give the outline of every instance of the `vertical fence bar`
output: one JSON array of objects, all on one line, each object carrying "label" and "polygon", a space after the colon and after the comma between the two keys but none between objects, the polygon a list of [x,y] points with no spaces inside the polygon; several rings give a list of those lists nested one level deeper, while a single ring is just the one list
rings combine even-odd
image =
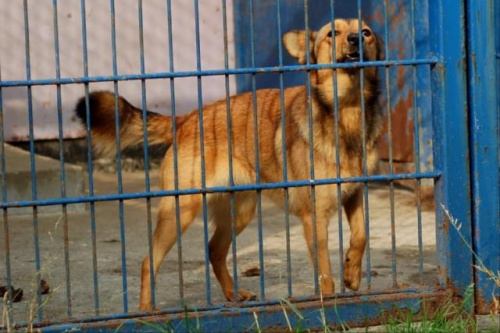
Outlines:
[{"label": "vertical fence bar", "polygon": [[[30,160],[30,170],[31,190],[32,200],[37,200],[37,190],[36,167],[35,158],[34,135],[33,101],[32,92],[32,87],[28,85],[27,90],[28,116],[29,136]],[[39,321],[43,321],[43,313],[40,284],[41,278],[41,267],[39,241],[38,214],[38,207],[33,205],[33,222],[34,238],[35,260],[36,275],[35,279],[37,299],[37,312]],[[29,22],[28,5],[27,0],[23,0],[25,44],[26,79],[31,81],[30,39],[29,36]]]},{"label": "vertical fence bar", "polygon": [[[5,139],[4,132],[4,123],[3,100],[3,92],[0,86],[0,160],[1,176],[0,180],[1,182],[2,202],[8,202],[7,190],[6,175],[7,170],[6,165]],[[12,276],[10,254],[10,239],[9,232],[8,209],[4,207],[3,211],[4,243],[5,258],[6,284],[7,290],[11,290],[12,284]],[[7,299],[8,303],[5,305],[7,308],[9,322],[13,323],[12,306],[13,296],[10,291]],[[0,68],[0,81],[2,80],[1,67]]]},{"label": "vertical fence bar", "polygon": [[[141,104],[143,127],[143,152],[145,183],[145,188],[146,192],[150,192],[149,154],[148,143],[147,118],[147,108],[146,85],[146,80],[141,78]],[[150,271],[151,293],[151,303],[154,308],[155,304],[155,281],[153,268],[152,245],[152,235],[151,198],[147,197],[146,200],[147,213],[148,237],[150,256]],[[143,23],[143,9],[142,0],[138,0],[138,21],[140,52],[140,68],[141,74],[145,74],[144,44]]]},{"label": "vertical fence bar", "polygon": [[[311,69],[307,69],[306,84],[307,111],[308,115],[309,145],[310,179],[315,180],[314,155],[314,145],[312,105]],[[311,194],[312,228],[313,238],[313,255],[314,275],[313,273],[315,294],[321,293],[318,282],[319,276],[318,247],[317,240],[317,227],[316,204],[316,196],[315,185],[310,185]],[[310,66],[311,62],[310,46],[309,3],[309,0],[304,0],[304,10],[306,42],[306,64]]]},{"label": "vertical fence bar", "polygon": [[[284,183],[288,181],[286,145],[286,120],[285,105],[284,82],[283,72],[279,72],[280,107],[281,126],[282,154],[282,179]],[[286,245],[287,271],[287,287],[288,297],[292,297],[292,270],[291,257],[290,234],[289,203],[289,190],[286,186],[284,189],[284,210]],[[277,0],[277,15],[278,37],[278,50],[279,66],[283,66],[282,26],[281,12],[281,0]]]},{"label": "vertical fence bar", "polygon": [[[230,98],[229,76],[225,74],[225,89],[226,111],[228,155],[228,167],[229,186],[233,187],[234,185],[232,139],[232,124]],[[236,227],[235,196],[234,192],[229,192],[230,202],[230,216],[231,230],[232,248],[233,274],[235,283],[234,286],[234,299],[238,300],[237,254],[236,251]],[[228,52],[228,44],[226,8],[226,1],[222,0],[223,14],[224,62],[225,69],[229,69]]]},{"label": "vertical fence bar", "polygon": [[[206,190],[206,170],[204,142],[203,109],[202,84],[202,76],[198,75],[197,78],[198,104],[198,111],[200,142],[200,160],[202,190]],[[202,195],[203,207],[203,221],[204,235],[205,257],[205,270],[206,298],[207,304],[211,304],[210,266],[209,259],[208,220],[207,199],[205,191]],[[196,46],[197,71],[201,71],[201,54],[199,18],[199,5],[198,0],[194,0],[195,22]],[[237,289],[237,276],[234,276],[235,280],[235,289]]]},{"label": "vertical fence bar", "polygon": [[[391,68],[386,65],[385,70],[386,100],[386,110],[388,122],[388,144],[389,166],[389,175],[393,176],[394,172],[393,145],[392,121],[391,98],[390,69]],[[395,214],[394,191],[394,180],[389,180],[390,192],[390,213],[391,235],[391,264],[392,270],[393,288],[398,287],[397,278],[397,267],[396,244],[396,233]],[[388,0],[383,0],[384,8],[384,46],[385,60],[389,60],[389,26],[388,22],[389,18],[388,11]]]},{"label": "vertical fence bar", "polygon": [[467,107],[465,35],[464,8],[462,1],[450,0],[438,0],[435,5],[429,7],[429,15],[431,52],[440,62],[431,68],[433,98],[432,102],[433,116],[433,130],[434,136],[433,149],[435,168],[443,174],[435,181],[436,209],[436,236],[440,283],[444,287],[449,286],[459,295],[463,295],[467,287],[473,282],[472,275],[472,254],[463,241],[456,229],[450,223],[452,216],[461,225],[460,233],[466,240],[471,241],[471,219],[469,166],[468,151]]},{"label": "vertical fence bar", "polygon": [[[500,77],[500,0],[496,0],[496,1],[494,5],[495,7],[493,12],[496,13],[495,19],[496,31],[495,36],[496,34],[496,57],[497,73],[497,77]],[[497,94],[497,109],[498,115],[500,118],[500,97],[498,93]],[[499,136],[499,145],[500,143],[500,134]]]},{"label": "vertical fence bar", "polygon": [[[182,230],[180,218],[180,200],[178,194],[175,197],[176,221],[177,244],[178,258],[179,297],[181,304],[184,299],[183,259],[182,250]],[[171,112],[173,121],[172,122],[172,147],[173,151],[174,187],[176,191],[179,189],[178,173],[178,158],[176,129],[177,129],[176,119],[175,94],[175,82],[174,78],[170,78]],[[171,0],[167,0],[167,13],[169,56],[169,71],[174,73],[173,33],[172,20]],[[152,247],[150,245],[150,258],[152,258]],[[149,234],[151,235],[151,230],[149,230]],[[151,270],[151,276],[154,274]],[[154,283],[154,277],[151,282]],[[152,266],[152,259],[151,260],[151,268]]]},{"label": "vertical fence bar", "polygon": [[[368,184],[367,182],[363,182],[364,212],[366,243],[365,255],[366,261],[366,267],[365,272],[366,276],[367,288],[369,291],[371,288],[371,266],[370,243],[369,207]],[[366,148],[366,121],[365,98],[364,94],[365,88],[365,76],[364,69],[360,68],[361,114],[362,144],[362,162],[363,176],[367,177]],[[360,48],[359,52],[360,56],[360,62],[364,62],[363,55],[363,45],[362,22],[362,9],[361,0],[357,0],[357,9],[359,26],[358,29],[358,35]]]},{"label": "vertical fence bar", "polygon": [[[127,276],[126,251],[125,226],[124,217],[124,205],[123,200],[119,200],[118,206],[120,232],[122,275],[122,293],[123,311],[128,313],[128,299]],[[116,152],[118,193],[122,195],[123,191],[122,162],[120,128],[119,94],[118,89],[118,82],[114,80],[113,85],[114,89],[115,133],[115,140]],[[113,70],[113,74],[114,76],[118,75],[117,62],[116,39],[116,26],[115,5],[114,0],[110,0],[110,11],[111,39]]]},{"label": "vertical fence bar", "polygon": [[[497,78],[500,77],[500,0],[496,0],[495,5],[495,10],[492,12],[496,13],[495,19],[496,23],[496,31],[495,36],[496,34],[496,64],[497,68],[496,70],[497,74]],[[497,92],[497,120],[500,125],[500,93]],[[498,144],[500,148],[500,135],[498,135]],[[500,162],[500,154],[499,156],[499,164]]]},{"label": "vertical fence bar", "polygon": [[[418,101],[418,93],[417,76],[418,70],[417,66],[413,65],[412,68],[413,96],[413,112],[414,146],[414,160],[416,173],[420,173],[421,168],[420,165],[420,137],[419,133],[420,129],[420,125]],[[421,179],[416,179],[416,188],[415,188],[417,199],[417,231],[419,258],[419,274],[420,284],[424,285],[423,276],[423,252],[422,227],[421,204]],[[412,61],[417,58],[416,34],[415,11],[415,0],[411,0],[410,7],[410,12],[412,47]]]},{"label": "vertical fence bar", "polygon": [[[335,136],[334,134],[335,146],[336,178],[341,178],[341,172],[340,165],[341,161],[340,156],[339,125],[339,116],[338,93],[338,83],[337,70],[332,68],[333,78],[334,118],[333,116]],[[339,252],[339,273],[341,288],[341,292],[345,292],[344,273],[344,267],[343,262],[344,258],[343,231],[342,198],[342,193],[341,184],[337,184],[337,219],[339,234],[339,242],[338,246]],[[334,65],[337,61],[336,56],[336,46],[335,19],[335,0],[330,0],[331,19],[332,39],[332,55],[333,53],[332,61]]]},{"label": "vertical fence bar", "polygon": [[[255,163],[256,179],[256,185],[261,183],[260,147],[259,132],[259,123],[257,106],[256,79],[255,74],[252,74],[252,100],[254,131]],[[264,254],[263,243],[262,210],[262,191],[257,189],[257,209],[258,231],[259,253],[260,277],[260,293],[261,299],[265,299],[264,263],[263,252]],[[255,46],[254,25],[253,4],[253,0],[250,0],[250,17],[251,61],[251,67],[255,69]]]},{"label": "vertical fence bar", "polygon": [[[61,194],[62,199],[66,197],[66,181],[65,164],[63,132],[63,118],[61,85],[57,84],[56,88],[57,100],[56,102],[57,106],[58,128],[60,172]],[[63,224],[64,250],[65,278],[66,287],[67,309],[67,316],[72,317],[71,279],[70,274],[69,240],[69,229],[67,211],[67,205],[62,204]],[[53,0],[53,19],[54,41],[55,66],[56,70],[56,78],[61,79],[60,64],[59,32],[58,25],[58,0]]]},{"label": "vertical fence bar", "polygon": [[[494,273],[500,271],[500,235],[498,231],[500,226],[499,173],[498,137],[499,133],[498,106],[498,88],[500,84],[500,80],[496,74],[495,43],[494,39],[488,36],[495,36],[495,20],[494,0],[485,0],[475,1],[467,0],[468,63],[469,103],[469,120],[471,159],[470,170],[472,190],[472,206],[473,210],[472,219],[474,262],[477,267],[486,268]],[[485,272],[475,268],[475,291],[476,309],[478,313],[487,314],[494,309],[494,300],[500,296],[499,288],[495,286],[495,281]],[[497,20],[500,20],[497,7]]]},{"label": "vertical fence bar", "polygon": [[[98,277],[97,258],[96,224],[95,217],[95,201],[90,201],[90,223],[92,247],[93,276],[94,290],[94,306],[95,314],[99,315],[100,310]],[[89,91],[89,84],[84,82],[86,110],[86,121],[87,154],[88,171],[89,191],[89,197],[94,197],[94,192],[93,168],[92,151],[91,119],[90,114]],[[83,71],[83,77],[88,78],[88,63],[87,40],[86,17],[86,11],[85,0],[81,0],[81,14],[82,36]]]}]

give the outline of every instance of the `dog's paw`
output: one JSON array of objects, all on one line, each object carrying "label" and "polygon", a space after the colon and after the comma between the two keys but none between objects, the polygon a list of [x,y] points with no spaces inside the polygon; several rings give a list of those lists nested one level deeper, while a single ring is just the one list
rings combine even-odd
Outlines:
[{"label": "dog's paw", "polygon": [[234,290],[229,291],[225,293],[226,299],[231,302],[240,301],[251,301],[256,299],[256,295],[252,292],[247,290],[242,289],[238,289],[238,298],[239,299],[235,300],[234,295]]},{"label": "dog's paw", "polygon": [[351,260],[347,259],[346,260],[344,264],[344,286],[351,290],[356,291],[359,289],[361,278],[361,267],[360,263],[358,264],[354,264]]},{"label": "dog's paw", "polygon": [[238,293],[238,301],[251,301],[256,299],[256,295],[252,292],[247,290],[239,290]]},{"label": "dog's paw", "polygon": [[139,307],[139,311],[142,312],[152,311],[153,309],[153,308],[150,303],[141,303]]},{"label": "dog's paw", "polygon": [[324,295],[330,295],[335,293],[335,285],[333,279],[331,275],[326,275],[326,274],[320,276],[320,293]]}]

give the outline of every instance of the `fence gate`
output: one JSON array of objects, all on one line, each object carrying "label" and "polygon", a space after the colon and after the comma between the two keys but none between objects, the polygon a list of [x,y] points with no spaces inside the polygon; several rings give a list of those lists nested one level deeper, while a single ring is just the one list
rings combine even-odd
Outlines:
[{"label": "fence gate", "polygon": [[[311,1],[217,0],[204,2],[177,0],[91,2],[87,1],[36,1],[2,2],[0,16],[12,21],[0,28],[0,141],[3,224],[0,283],[8,292],[4,296],[2,329],[35,327],[43,331],[76,330],[125,331],[235,331],[340,328],[380,324],[404,311],[429,314],[446,299],[474,292],[474,313],[487,315],[499,298],[499,290],[484,268],[497,273],[500,269],[500,219],[498,63],[499,5],[496,0],[383,0],[342,2],[331,0]],[[256,178],[245,184],[234,184],[230,167],[229,183],[205,184],[205,133],[199,130],[201,188],[179,188],[177,175],[184,166],[177,158],[177,138],[173,141],[174,165],[167,167],[176,180],[174,189],[160,190],[153,152],[146,147],[131,155],[142,163],[141,172],[122,170],[128,159],[118,151],[114,172],[104,172],[91,148],[92,132],[66,132],[65,125],[74,126],[73,111],[76,100],[65,101],[65,96],[84,96],[88,121],[90,92],[105,89],[137,102],[145,120],[148,107],[173,116],[185,113],[181,106],[195,103],[197,121],[203,122],[202,108],[214,96],[226,101],[228,127],[231,122],[229,95],[248,90],[253,101],[259,88],[277,88],[281,106],[285,87],[305,84],[311,113],[312,76],[320,69],[354,69],[363,77],[371,67],[377,67],[381,77],[381,104],[385,119],[380,145],[382,161],[377,174],[368,176],[365,155],[361,177],[340,178],[340,168],[333,178],[314,178],[314,165],[305,179],[294,179],[288,171],[286,154],[275,157],[285,161],[280,182],[264,182],[259,175],[267,162],[260,159],[259,148],[275,142],[259,142],[257,107],[252,105],[254,141]],[[311,265],[301,226],[288,210],[290,190],[307,187],[312,198],[323,186],[330,186],[337,196],[348,183],[360,183],[362,187],[366,246],[360,290],[350,292],[343,282],[345,252],[349,246],[349,226],[340,206],[329,225],[330,253],[337,294],[321,295],[315,243]],[[365,21],[383,40],[384,60],[315,64],[310,55],[300,66],[287,53],[280,38],[291,29],[315,30],[341,16]],[[187,196],[201,196],[203,209],[199,222],[169,253],[156,282],[152,280],[152,300],[158,311],[137,312],[142,258],[151,251],[153,226],[159,197],[175,197],[178,236],[181,232],[179,202]],[[210,267],[208,202],[221,193],[229,193],[232,244],[228,258],[236,289],[253,288],[257,299],[235,303],[225,301]],[[234,208],[237,194],[250,191],[256,194],[256,220],[240,238],[235,237]],[[58,177],[42,180],[47,161],[35,153],[41,150],[42,126],[56,127]],[[69,139],[83,133],[87,148],[84,155],[86,194],[72,194],[70,188],[84,178],[71,178],[79,167],[69,166],[79,143]],[[276,209],[265,199],[268,192],[282,193],[284,211]],[[17,161],[12,142],[29,149],[24,164]],[[65,64],[65,56],[81,58],[81,67],[76,69]],[[121,58],[135,51],[138,68]],[[51,36],[43,51],[34,47],[43,36]],[[52,111],[53,121],[42,120],[36,113]],[[100,68],[109,64],[107,73],[91,70],[96,62]],[[54,74],[44,74],[45,64],[51,62]],[[56,184],[56,190],[42,196],[45,187]],[[220,94],[214,88],[213,77],[220,78]],[[331,115],[338,121],[338,105],[332,105]],[[26,189],[27,197],[19,197],[18,186]],[[193,64],[179,67],[175,64],[191,59]],[[312,130],[312,115],[308,114],[308,131]],[[147,58],[160,66],[148,68]],[[206,20],[219,25],[212,31]],[[25,128],[15,132],[22,118]],[[229,139],[240,134],[227,130]],[[23,139],[10,133],[27,133]],[[166,100],[147,99],[152,94]],[[313,152],[302,158],[314,160]],[[24,54],[13,52],[20,45]],[[233,154],[228,147],[229,166]]]}]

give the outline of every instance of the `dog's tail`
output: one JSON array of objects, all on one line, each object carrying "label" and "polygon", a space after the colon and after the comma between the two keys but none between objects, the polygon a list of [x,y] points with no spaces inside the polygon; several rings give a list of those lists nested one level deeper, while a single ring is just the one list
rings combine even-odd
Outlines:
[{"label": "dog's tail", "polygon": [[[92,138],[92,142],[96,152],[102,155],[112,155],[116,150],[115,97],[113,93],[104,91],[93,92],[89,96],[89,107]],[[143,128],[143,117],[142,110],[135,107],[121,97],[118,97],[118,108],[120,124],[120,136],[121,150],[129,147],[142,146],[144,141]],[[165,144],[170,145],[172,141],[172,117],[170,117],[147,111],[147,133],[148,145]],[[75,112],[78,117],[84,125],[87,125],[87,105],[85,97],[82,97],[77,104]],[[176,117],[178,122],[181,117]]]}]

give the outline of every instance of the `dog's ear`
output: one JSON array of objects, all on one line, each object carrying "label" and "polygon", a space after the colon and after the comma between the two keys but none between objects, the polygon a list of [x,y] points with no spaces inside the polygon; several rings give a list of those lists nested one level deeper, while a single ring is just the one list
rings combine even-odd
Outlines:
[{"label": "dog's ear", "polygon": [[381,61],[385,60],[385,43],[383,39],[377,34],[375,34],[376,42],[376,60]]},{"label": "dog's ear", "polygon": [[[305,64],[307,59],[306,46],[306,32],[302,30],[294,30],[289,32],[288,32],[283,35],[283,42],[285,47],[292,57],[296,58],[300,64]],[[313,55],[314,44],[317,33],[314,31],[309,31],[309,43],[310,63],[315,63]]]}]

